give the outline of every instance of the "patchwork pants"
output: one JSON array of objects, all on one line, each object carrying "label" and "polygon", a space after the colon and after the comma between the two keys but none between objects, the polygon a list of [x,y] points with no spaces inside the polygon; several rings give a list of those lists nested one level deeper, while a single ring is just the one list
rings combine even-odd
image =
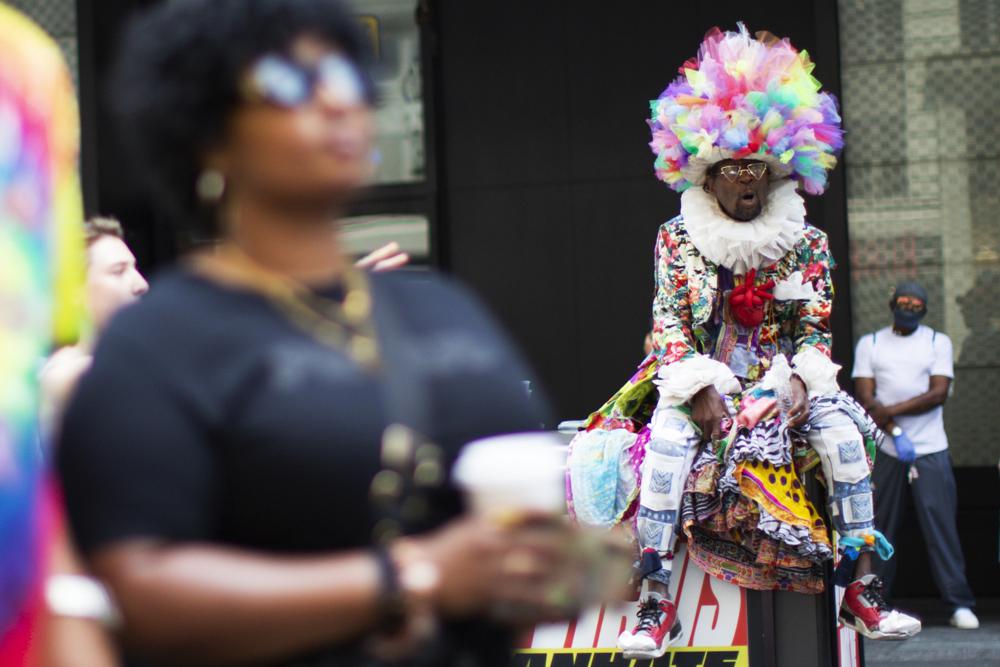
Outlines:
[{"label": "patchwork pants", "polygon": [[677,534],[680,506],[686,480],[699,447],[700,433],[686,412],[674,406],[657,406],[650,423],[650,437],[642,467],[637,525],[640,550],[654,549],[658,552],[661,562],[661,569],[649,568],[644,562],[642,566],[649,579],[668,585],[673,561],[673,552]]},{"label": "patchwork pants", "polygon": [[811,405],[807,438],[809,443],[819,456],[827,485],[829,517],[838,536],[863,537],[870,534],[874,527],[874,509],[870,471],[865,453],[864,439],[854,419],[846,412],[833,409],[817,410]]},{"label": "patchwork pants", "polygon": [[[637,524],[639,544],[642,550],[655,550],[661,558],[661,569],[647,572],[648,579],[669,584],[677,533],[680,508],[686,480],[693,461],[699,450],[700,434],[687,411],[661,401],[654,413],[650,424],[651,434],[642,468]],[[833,480],[828,495],[828,511],[834,529],[839,536],[863,537],[873,529],[874,512],[869,471],[864,446],[864,439],[855,421],[846,411],[828,407],[820,410],[810,409],[808,441],[820,457],[825,480]]]}]

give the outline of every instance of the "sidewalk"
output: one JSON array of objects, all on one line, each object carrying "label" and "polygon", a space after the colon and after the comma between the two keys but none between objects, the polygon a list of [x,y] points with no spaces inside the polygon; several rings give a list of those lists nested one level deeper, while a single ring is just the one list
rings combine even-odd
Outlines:
[{"label": "sidewalk", "polygon": [[922,632],[912,639],[900,642],[864,640],[865,667],[899,667],[904,665],[918,667],[1000,667],[1000,600],[980,600],[976,612],[980,620],[980,628],[976,630],[958,630],[948,624],[949,615],[938,600],[898,600],[898,608],[915,613],[922,618],[924,625]]}]

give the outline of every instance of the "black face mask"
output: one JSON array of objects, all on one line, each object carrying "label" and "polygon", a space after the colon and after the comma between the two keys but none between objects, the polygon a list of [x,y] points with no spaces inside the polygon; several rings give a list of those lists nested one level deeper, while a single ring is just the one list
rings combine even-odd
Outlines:
[{"label": "black face mask", "polygon": [[894,323],[898,329],[908,330],[916,328],[921,320],[926,314],[926,308],[920,311],[914,311],[895,308],[893,309]]}]

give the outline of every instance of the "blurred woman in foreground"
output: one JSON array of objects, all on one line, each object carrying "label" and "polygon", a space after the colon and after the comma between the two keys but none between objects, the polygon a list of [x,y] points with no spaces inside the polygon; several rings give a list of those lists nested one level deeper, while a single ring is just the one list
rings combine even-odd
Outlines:
[{"label": "blurred woman in foreground", "polygon": [[[371,173],[373,91],[352,19],[330,0],[180,0],[155,8],[131,26],[122,49],[114,101],[160,200],[180,221],[221,239],[215,250],[162,277],[142,302],[122,312],[101,336],[92,366],[68,407],[59,456],[72,526],[90,566],[110,587],[124,616],[123,641],[133,660],[175,664],[367,665],[399,660],[406,664],[502,665],[508,662],[512,633],[526,625],[573,614],[586,576],[571,530],[558,521],[532,517],[506,526],[462,513],[461,498],[443,481],[460,445],[491,434],[536,429],[545,418],[521,390],[528,370],[489,317],[464,291],[442,278],[359,272],[342,252],[335,221]],[[428,443],[387,425],[399,421],[422,433]]]}]

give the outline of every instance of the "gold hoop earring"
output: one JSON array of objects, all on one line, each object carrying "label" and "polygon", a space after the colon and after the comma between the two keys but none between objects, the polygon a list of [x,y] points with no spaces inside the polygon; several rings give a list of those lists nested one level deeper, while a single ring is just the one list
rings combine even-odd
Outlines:
[{"label": "gold hoop earring", "polygon": [[213,169],[205,169],[199,175],[196,182],[196,192],[199,198],[203,203],[210,204],[216,204],[220,202],[226,189],[226,180],[224,175],[220,171]]}]

